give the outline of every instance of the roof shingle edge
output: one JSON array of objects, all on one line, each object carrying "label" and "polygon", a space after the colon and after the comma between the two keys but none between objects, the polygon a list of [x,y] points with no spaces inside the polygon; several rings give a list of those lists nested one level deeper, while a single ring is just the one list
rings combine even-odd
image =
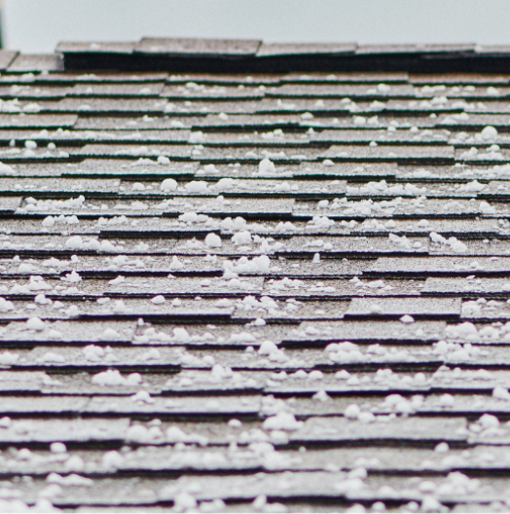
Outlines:
[{"label": "roof shingle edge", "polygon": [[142,38],[138,43],[130,42],[63,42],[58,45],[56,51],[63,54],[65,70],[89,70],[150,71],[232,73],[285,73],[299,71],[331,72],[346,71],[374,71],[383,72],[404,70],[415,73],[478,72],[507,73],[510,68],[510,47],[481,47],[473,44],[457,45],[358,45],[353,43],[281,44],[270,44],[254,40]]}]

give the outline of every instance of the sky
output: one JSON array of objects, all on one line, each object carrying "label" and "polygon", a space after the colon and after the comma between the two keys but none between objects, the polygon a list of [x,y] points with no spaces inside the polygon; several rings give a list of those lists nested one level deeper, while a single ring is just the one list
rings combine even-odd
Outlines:
[{"label": "sky", "polygon": [[4,47],[30,53],[51,53],[59,41],[135,41],[145,36],[167,37],[254,38],[270,42],[310,42],[407,43],[468,43],[510,45],[510,15],[509,0],[4,0],[3,17]]}]

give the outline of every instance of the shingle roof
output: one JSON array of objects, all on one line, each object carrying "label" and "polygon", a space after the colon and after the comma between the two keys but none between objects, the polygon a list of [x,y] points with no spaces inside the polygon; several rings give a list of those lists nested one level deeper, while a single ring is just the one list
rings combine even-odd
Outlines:
[{"label": "shingle roof", "polygon": [[53,56],[0,52],[0,410],[0,511],[61,508],[79,512],[168,511],[232,512],[499,511],[508,510],[510,387],[510,220],[509,50],[463,45],[424,46],[288,45],[243,41],[145,39],[137,43],[61,43]]}]

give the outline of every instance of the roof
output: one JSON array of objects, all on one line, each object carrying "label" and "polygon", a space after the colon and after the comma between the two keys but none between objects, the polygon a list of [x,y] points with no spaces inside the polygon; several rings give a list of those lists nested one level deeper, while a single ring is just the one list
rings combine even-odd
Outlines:
[{"label": "roof", "polygon": [[508,508],[510,289],[510,155],[507,50],[472,46],[267,45],[257,41],[145,40],[135,43],[62,43],[51,56],[0,52],[0,418],[1,510],[14,511],[30,506],[91,512],[145,511],[260,512],[503,511]]}]

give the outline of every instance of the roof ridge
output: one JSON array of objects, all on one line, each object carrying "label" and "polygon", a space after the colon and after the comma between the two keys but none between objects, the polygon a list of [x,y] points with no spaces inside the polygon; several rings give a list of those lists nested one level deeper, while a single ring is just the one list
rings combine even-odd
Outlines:
[{"label": "roof ridge", "polygon": [[267,43],[260,40],[240,39],[157,38],[144,38],[137,42],[60,42],[55,51],[63,55],[65,69],[71,70],[84,69],[113,69],[127,71],[156,71],[235,73],[258,73],[300,71],[408,71],[416,73],[439,72],[504,72],[509,69],[510,46],[482,46],[474,44],[386,44],[382,45],[333,42],[329,43]]}]

